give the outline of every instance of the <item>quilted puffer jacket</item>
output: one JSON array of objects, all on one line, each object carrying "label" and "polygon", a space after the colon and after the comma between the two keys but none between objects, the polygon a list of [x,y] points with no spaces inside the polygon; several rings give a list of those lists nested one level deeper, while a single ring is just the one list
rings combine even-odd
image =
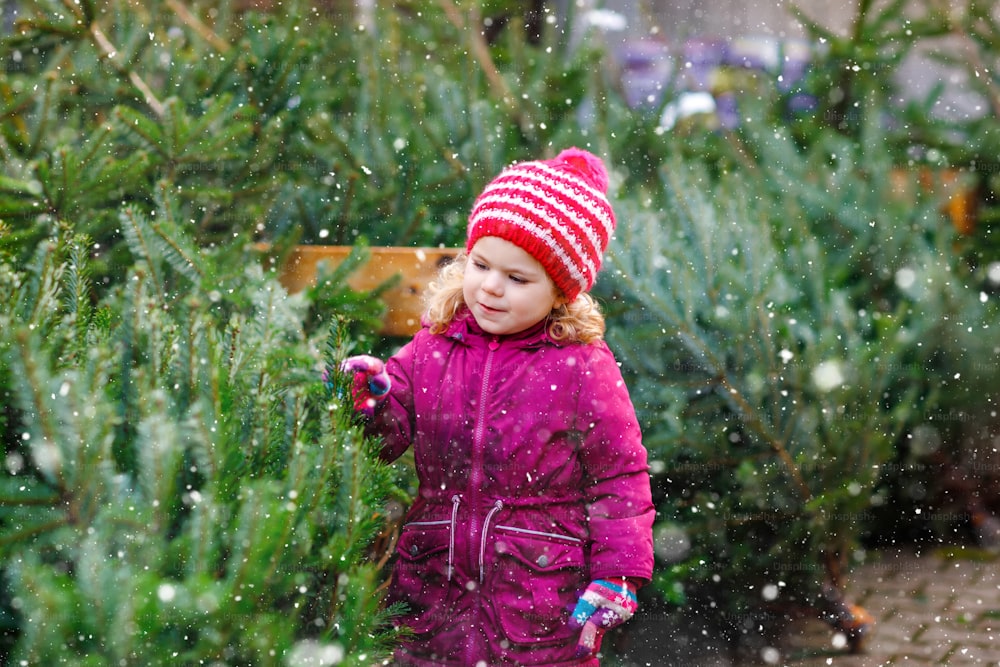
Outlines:
[{"label": "quilted puffer jacket", "polygon": [[652,576],[652,505],[646,455],[635,413],[615,359],[605,343],[563,345],[552,341],[541,325],[511,336],[486,335],[470,316],[458,318],[445,334],[432,334],[425,328],[386,363],[393,386],[368,427],[384,439],[383,457],[391,462],[413,445],[419,484],[418,496],[407,514],[398,542],[389,599],[407,603],[410,612],[399,621],[413,630],[413,637],[397,655],[399,665],[527,665],[594,666],[598,660],[574,661],[578,633],[566,624],[578,596],[591,580],[616,576],[647,580]]}]

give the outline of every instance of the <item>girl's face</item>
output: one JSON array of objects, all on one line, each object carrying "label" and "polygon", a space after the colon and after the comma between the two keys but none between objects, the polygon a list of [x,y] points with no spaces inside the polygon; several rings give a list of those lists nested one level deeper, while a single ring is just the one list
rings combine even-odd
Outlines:
[{"label": "girl's face", "polygon": [[564,302],[553,282],[540,263],[520,247],[498,237],[486,236],[479,239],[470,251],[464,274],[463,287],[464,299],[480,327],[489,334],[499,335],[518,333],[546,318],[553,309]]}]

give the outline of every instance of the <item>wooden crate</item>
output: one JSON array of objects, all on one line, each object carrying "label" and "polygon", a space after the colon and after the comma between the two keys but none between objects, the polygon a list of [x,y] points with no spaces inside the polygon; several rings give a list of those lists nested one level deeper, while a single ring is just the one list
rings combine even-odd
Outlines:
[{"label": "wooden crate", "polygon": [[[436,275],[440,267],[454,258],[460,250],[456,248],[369,247],[370,259],[347,278],[348,285],[359,291],[370,290],[399,274],[402,280],[382,296],[388,308],[382,331],[385,335],[410,336],[419,329],[427,285]],[[279,273],[279,280],[286,289],[293,293],[315,284],[318,265],[327,261],[331,269],[346,259],[352,250],[352,246],[302,245],[296,247]]]}]

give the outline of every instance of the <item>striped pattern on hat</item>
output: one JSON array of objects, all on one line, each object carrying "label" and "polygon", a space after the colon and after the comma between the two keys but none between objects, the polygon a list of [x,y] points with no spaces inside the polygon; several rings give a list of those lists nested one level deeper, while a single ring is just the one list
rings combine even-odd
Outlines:
[{"label": "striped pattern on hat", "polygon": [[468,252],[482,236],[495,236],[511,242],[525,250],[541,264],[568,301],[592,287],[616,221],[606,194],[608,185],[607,171],[598,157],[582,149],[572,148],[562,151],[555,159],[520,163],[505,170],[488,185],[474,203],[468,222],[466,248]]}]

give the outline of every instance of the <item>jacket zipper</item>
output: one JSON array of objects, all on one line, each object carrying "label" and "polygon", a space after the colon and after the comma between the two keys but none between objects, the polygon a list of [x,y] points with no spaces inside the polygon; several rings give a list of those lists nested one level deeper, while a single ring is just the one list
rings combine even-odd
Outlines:
[{"label": "jacket zipper", "polygon": [[417,526],[430,526],[449,525],[451,522],[448,520],[436,520],[432,521],[413,521],[405,524],[404,528],[412,527]]},{"label": "jacket zipper", "polygon": [[580,544],[584,541],[580,539],[569,535],[546,532],[499,524],[494,528],[507,532],[512,532],[559,540]]},{"label": "jacket zipper", "polygon": [[422,526],[426,527],[435,526],[449,526],[449,543],[447,565],[447,580],[451,581],[453,571],[455,540],[455,535],[457,524],[457,515],[461,498],[457,493],[451,497],[452,503],[452,509],[451,518],[447,520],[413,521],[408,523],[403,526],[404,530],[408,528]]},{"label": "jacket zipper", "polygon": [[460,496],[456,494],[452,496],[452,502],[453,506],[450,524],[449,537],[449,546],[447,568],[447,581],[451,581],[453,571],[455,535],[457,524],[457,516],[460,500]]},{"label": "jacket zipper", "polygon": [[503,508],[503,502],[497,499],[484,521],[480,538],[479,563],[479,581],[481,585],[484,581],[485,577],[485,564],[484,566],[486,544],[490,522],[495,514]]},{"label": "jacket zipper", "polygon": [[495,336],[488,342],[488,350],[484,366],[480,391],[476,422],[474,427],[471,457],[471,468],[469,478],[469,493],[471,500],[471,508],[473,513],[469,525],[470,546],[475,544],[475,532],[478,526],[478,508],[480,492],[479,486],[482,482],[483,441],[485,428],[486,406],[494,353],[499,348],[499,340]]},{"label": "jacket zipper", "polygon": [[[475,532],[478,526],[478,510],[480,492],[479,487],[482,481],[483,434],[485,429],[486,401],[488,393],[494,353],[499,347],[499,338],[495,336],[488,342],[488,349],[482,377],[476,422],[474,426],[471,459],[471,467],[468,483],[471,511],[469,526],[469,561],[475,558],[473,547],[475,543]],[[479,642],[470,639],[466,645],[465,658],[465,664],[475,664],[474,655]],[[480,584],[483,576],[481,557],[480,559]],[[481,606],[483,598],[480,594],[477,598]],[[492,509],[486,520],[492,518]]]}]

